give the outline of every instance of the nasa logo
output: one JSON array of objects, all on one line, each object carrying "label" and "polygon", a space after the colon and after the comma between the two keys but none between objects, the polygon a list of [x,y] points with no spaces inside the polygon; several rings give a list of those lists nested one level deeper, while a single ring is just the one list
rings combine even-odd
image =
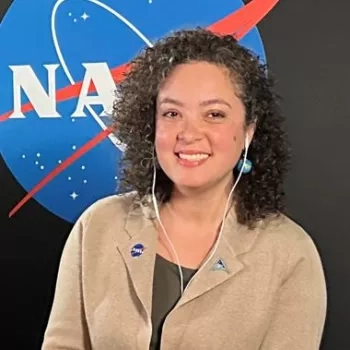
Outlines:
[{"label": "nasa logo", "polygon": [[139,257],[143,254],[145,249],[143,245],[139,243],[137,244],[132,247],[130,252],[132,257],[135,258]]},{"label": "nasa logo", "polygon": [[10,216],[14,215],[29,199],[34,198],[48,210],[66,221],[74,222],[81,213],[96,200],[115,193],[118,173],[117,164],[122,155],[123,149],[109,127],[108,113],[111,109],[115,85],[121,78],[126,65],[145,45],[152,46],[152,42],[175,29],[200,25],[221,33],[233,34],[265,61],[265,52],[256,25],[276,4],[279,0],[254,0],[245,6],[241,0],[234,0],[216,3],[211,0],[179,0],[175,1],[129,0],[124,2],[89,0],[15,0],[1,23],[0,34],[1,55],[0,60],[0,153],[11,172],[28,194],[12,209]]}]

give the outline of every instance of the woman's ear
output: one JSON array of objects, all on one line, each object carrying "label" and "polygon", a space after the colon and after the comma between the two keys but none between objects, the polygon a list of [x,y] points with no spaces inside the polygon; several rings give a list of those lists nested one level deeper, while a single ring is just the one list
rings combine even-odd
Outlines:
[{"label": "woman's ear", "polygon": [[256,121],[255,121],[251,123],[250,123],[248,127],[246,129],[246,136],[248,140],[247,139],[248,147],[249,147],[253,139],[256,128]]}]

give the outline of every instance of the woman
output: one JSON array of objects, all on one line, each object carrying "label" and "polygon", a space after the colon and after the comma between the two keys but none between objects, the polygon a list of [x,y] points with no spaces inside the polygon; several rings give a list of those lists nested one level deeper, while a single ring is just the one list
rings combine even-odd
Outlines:
[{"label": "woman", "polygon": [[253,54],[239,45],[232,36],[218,36],[203,29],[177,32],[146,49],[133,61],[130,70],[118,89],[118,98],[113,109],[117,136],[125,145],[123,188],[132,191],[124,195],[109,197],[94,204],[79,219],[66,243],[61,262],[53,306],[42,349],[158,349],[171,350],[175,349],[312,350],[319,348],[324,325],[326,308],[326,291],[323,270],[315,245],[302,228],[285,216],[283,181],[288,164],[289,156],[283,124],[272,82],[265,68]]}]

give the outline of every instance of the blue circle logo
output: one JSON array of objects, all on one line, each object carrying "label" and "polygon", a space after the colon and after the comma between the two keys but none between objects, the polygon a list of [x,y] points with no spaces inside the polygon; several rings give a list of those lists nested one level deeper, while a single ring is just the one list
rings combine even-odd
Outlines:
[{"label": "blue circle logo", "polygon": [[96,200],[117,192],[118,162],[122,155],[123,147],[113,135],[109,126],[108,112],[112,106],[115,83],[119,81],[128,62],[146,45],[151,46],[154,41],[175,29],[203,26],[218,32],[236,35],[243,45],[251,49],[265,61],[264,48],[256,25],[274,6],[279,0],[255,0],[244,6],[241,0],[233,0],[216,3],[210,0],[179,0],[170,2],[153,0],[131,0],[120,2],[109,0],[15,0],[5,16],[0,28],[0,44],[2,48],[0,58],[0,153],[11,172],[28,194],[14,207],[9,215],[13,215],[32,197],[48,210],[66,221],[74,222],[81,213]]},{"label": "blue circle logo", "polygon": [[131,256],[135,258],[138,257],[140,257],[144,252],[144,247],[143,245],[139,243],[139,244],[134,245],[131,250]]}]

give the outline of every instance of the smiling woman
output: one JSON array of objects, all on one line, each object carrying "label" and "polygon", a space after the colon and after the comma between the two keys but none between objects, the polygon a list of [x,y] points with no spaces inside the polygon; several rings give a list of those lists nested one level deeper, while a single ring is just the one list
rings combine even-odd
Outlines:
[{"label": "smiling woman", "polygon": [[[240,223],[251,225],[269,215],[284,212],[284,195],[283,182],[288,166],[289,157],[286,136],[283,126],[284,119],[279,110],[278,99],[272,88],[273,83],[265,68],[253,54],[239,44],[232,36],[226,36],[220,39],[205,31],[188,31],[164,40],[161,45],[157,45],[144,51],[143,55],[135,59],[132,63],[133,69],[119,87],[120,99],[115,105],[115,122],[119,139],[128,146],[123,160],[129,165],[125,167],[123,183],[125,189],[134,189],[142,197],[150,193],[153,179],[153,171],[152,162],[148,162],[149,166],[145,167],[146,160],[151,160],[155,148],[157,154],[156,162],[164,162],[157,168],[156,197],[163,202],[168,201],[173,191],[173,176],[169,170],[171,159],[166,157],[167,152],[175,153],[179,150],[213,152],[213,156],[206,163],[206,169],[192,169],[197,172],[190,177],[198,179],[199,171],[210,177],[210,171],[216,173],[216,177],[226,176],[226,186],[233,174],[237,177],[239,173],[235,167],[245,148],[245,140],[247,135],[249,145],[248,158],[254,165],[252,171],[240,180],[235,191],[237,216]],[[203,135],[209,136],[189,143],[185,140],[189,137],[195,138]],[[175,168],[181,170],[180,176],[189,177],[184,168]],[[183,141],[175,145],[175,135]],[[207,178],[208,184],[216,178]],[[161,149],[157,148],[158,143],[163,143]],[[189,42],[193,42],[193,46],[187,47]]]},{"label": "smiling woman", "polygon": [[[206,187],[211,186],[220,179],[225,187],[232,181],[232,170],[237,163],[244,149],[245,132],[251,141],[254,131],[254,122],[245,128],[245,108],[233,83],[224,69],[215,65],[205,62],[190,62],[177,66],[166,80],[159,92],[156,105],[156,133],[155,146],[157,157],[162,169],[173,183],[177,184],[176,189],[180,191],[186,191],[186,188]],[[221,178],[226,177],[226,182]]]},{"label": "smiling woman", "polygon": [[273,88],[273,83],[259,59],[230,36],[220,36],[203,29],[176,32],[143,51],[131,64],[130,70],[118,88],[118,97],[114,105],[114,122],[118,137],[126,146],[123,162],[122,186],[130,192],[101,200],[88,209],[77,222],[68,240],[62,257],[54,302],[43,345],[44,350],[73,349],[169,349],[194,349],[241,350],[315,350],[319,348],[326,314],[326,291],[322,265],[314,243],[305,231],[285,215],[283,183],[289,160],[284,123]]}]

